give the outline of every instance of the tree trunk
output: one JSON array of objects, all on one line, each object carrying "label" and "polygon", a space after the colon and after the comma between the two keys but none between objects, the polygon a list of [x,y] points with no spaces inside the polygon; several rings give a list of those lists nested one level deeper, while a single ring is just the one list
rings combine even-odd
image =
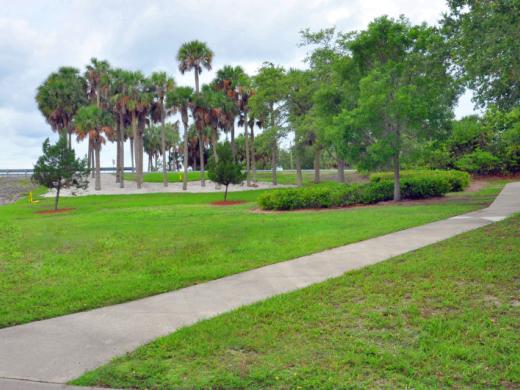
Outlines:
[{"label": "tree trunk", "polygon": [[184,130],[184,142],[183,163],[183,169],[184,173],[183,182],[183,190],[185,191],[187,190],[188,182],[188,167],[189,163],[188,148],[188,123],[184,121],[183,120]]},{"label": "tree trunk", "polygon": [[133,138],[130,138],[130,147],[131,159],[131,163],[132,173],[135,173],[135,169],[134,154],[134,142]]},{"label": "tree trunk", "polygon": [[315,173],[314,182],[316,184],[320,183],[320,166],[321,150],[321,146],[316,145],[315,147],[314,166]]},{"label": "tree trunk", "polygon": [[199,77],[198,70],[196,67],[194,71],[195,75],[195,91],[198,95],[199,91]]},{"label": "tree trunk", "polygon": [[271,150],[271,159],[272,179],[272,183],[273,185],[277,185],[277,144],[276,139],[272,141]]},{"label": "tree trunk", "polygon": [[228,187],[229,184],[228,183],[225,187],[225,192],[224,201],[227,201]]},{"label": "tree trunk", "polygon": [[121,116],[120,123],[121,121],[119,134],[120,144],[120,159],[119,163],[120,169],[120,188],[124,188],[124,172],[125,174],[124,165],[124,134],[124,128],[123,119]]},{"label": "tree trunk", "polygon": [[[91,152],[91,165],[92,163],[91,172],[91,177],[94,178],[95,178],[95,171],[96,167],[95,158],[94,148],[92,145]],[[90,136],[89,139],[89,144],[91,143],[90,140]]]},{"label": "tree trunk", "polygon": [[235,141],[235,122],[233,117],[233,121],[232,123],[230,133],[231,131],[231,147],[232,151],[233,161],[236,161],[237,153],[237,147]]},{"label": "tree trunk", "polygon": [[301,147],[298,145],[296,145],[295,150],[295,154],[296,174],[296,182],[298,187],[301,187],[303,183],[302,171],[301,164],[301,155],[300,157],[301,151]]},{"label": "tree trunk", "polygon": [[400,178],[400,166],[399,151],[398,151],[394,154],[393,159],[394,183],[394,201],[400,201],[401,199]]},{"label": "tree trunk", "polygon": [[120,135],[120,131],[119,127],[120,125],[119,120],[116,125],[116,132],[117,136],[116,141],[116,183],[120,183],[121,177],[120,162],[121,146]]},{"label": "tree trunk", "polygon": [[95,150],[96,170],[95,185],[95,189],[96,191],[101,190],[100,173],[100,151],[101,145],[99,145],[96,141],[96,144],[94,148]]},{"label": "tree trunk", "polygon": [[165,128],[165,117],[164,106],[163,108],[164,103],[165,102],[161,101],[161,122],[162,126],[161,133],[161,141],[162,155],[163,163],[162,161],[163,169],[163,183],[164,187],[167,187],[168,185],[167,162],[166,164],[166,149]]},{"label": "tree trunk", "polygon": [[87,158],[88,169],[91,170],[92,168],[92,146],[89,141],[88,149]]},{"label": "tree trunk", "polygon": [[61,187],[61,179],[59,179],[58,184],[55,200],[54,205],[54,210],[58,210],[58,206],[60,193]]},{"label": "tree trunk", "polygon": [[337,162],[338,178],[338,182],[343,183],[345,183],[345,172],[344,174],[345,166],[345,161],[341,158],[337,158]]},{"label": "tree trunk", "polygon": [[[211,136],[212,152],[215,163],[219,162],[218,161],[217,144],[217,129],[212,127]],[[215,189],[220,189],[221,187],[219,183],[215,183]]]},{"label": "tree trunk", "polygon": [[255,184],[257,182],[256,169],[256,162],[255,147],[254,142],[255,138],[254,133],[254,122],[252,126],[251,124],[251,154],[252,174],[252,180]]},{"label": "tree trunk", "polygon": [[72,132],[69,131],[68,134],[68,146],[69,150],[72,150]]},{"label": "tree trunk", "polygon": [[138,126],[137,119],[134,113],[132,113],[132,123],[134,151],[136,178],[137,189],[142,189],[141,179],[142,169],[143,168],[140,150],[141,149],[140,142],[140,138],[138,132]]},{"label": "tree trunk", "polygon": [[205,180],[204,161],[204,145],[202,137],[202,131],[199,131],[199,139],[198,141],[199,145],[200,165],[201,187],[205,187]]},{"label": "tree trunk", "polygon": [[250,169],[251,164],[250,160],[249,139],[248,131],[247,118],[247,114],[248,113],[244,112],[244,132],[245,144],[246,166],[246,173],[247,187],[251,186]]}]

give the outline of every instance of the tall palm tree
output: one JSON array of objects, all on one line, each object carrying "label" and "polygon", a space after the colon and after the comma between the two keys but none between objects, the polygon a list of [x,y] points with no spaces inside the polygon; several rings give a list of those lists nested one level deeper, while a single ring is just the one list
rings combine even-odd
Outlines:
[{"label": "tall palm tree", "polygon": [[231,146],[233,157],[236,160],[237,150],[235,139],[235,120],[240,111],[241,102],[240,104],[241,93],[240,88],[248,83],[248,78],[245,72],[241,66],[234,66],[227,65],[218,71],[214,83],[216,88],[224,92],[225,94],[237,107],[237,111],[229,110],[227,111],[229,116],[227,121],[229,124],[229,129],[231,137]]},{"label": "tall palm tree", "polygon": [[87,87],[86,80],[81,75],[78,69],[71,67],[61,67],[57,72],[51,73],[48,77],[38,88],[36,97],[36,101],[39,109],[42,114],[51,128],[62,136],[68,136],[68,146],[72,149],[71,140],[71,136],[74,131],[73,120],[79,108],[87,104]]},{"label": "tall palm tree", "polygon": [[[89,98],[90,104],[94,104],[99,108],[107,102],[102,102],[102,98],[107,95],[110,82],[109,77],[110,66],[108,61],[91,58],[90,63],[86,66],[86,70],[84,76],[87,81],[87,94]],[[93,157],[94,151],[92,148],[93,143],[89,141],[88,156],[88,164],[89,168],[93,167],[94,161]],[[94,177],[95,170],[92,168],[92,176]]]},{"label": "tall palm tree", "polygon": [[112,119],[111,114],[94,105],[89,105],[79,109],[74,121],[75,128],[78,135],[78,141],[87,138],[92,145],[95,155],[95,167],[96,171],[95,180],[95,190],[101,190],[100,175],[100,155],[101,145],[106,142],[106,137],[112,137]]},{"label": "tall palm tree", "polygon": [[146,89],[146,80],[142,73],[138,71],[132,73],[127,81],[128,83],[128,97],[129,97],[127,105],[131,116],[131,123],[133,135],[134,154],[136,169],[136,182],[138,189],[142,188],[143,182],[143,134],[147,115],[148,115],[152,102],[151,95]]},{"label": "tall palm tree", "polygon": [[166,157],[166,136],[164,130],[166,129],[165,124],[165,120],[167,113],[165,107],[165,100],[168,93],[174,89],[174,79],[168,76],[166,72],[155,72],[151,74],[149,81],[155,104],[156,110],[154,110],[157,114],[154,119],[159,119],[161,124],[162,133],[161,134],[161,149],[162,157],[163,179],[163,184],[166,188],[168,185],[168,181]]},{"label": "tall palm tree", "polygon": [[183,74],[187,71],[194,70],[195,80],[195,92],[199,94],[199,76],[203,69],[211,70],[213,57],[213,53],[206,43],[196,40],[184,43],[180,48],[177,55],[177,60],[179,63],[179,71]]},{"label": "tall palm tree", "polygon": [[183,166],[184,173],[183,180],[183,190],[187,190],[188,180],[188,167],[189,163],[188,158],[189,157],[188,150],[189,128],[188,123],[189,119],[188,114],[188,110],[192,101],[193,89],[189,87],[177,87],[167,95],[167,106],[179,112],[180,112],[184,129]]}]

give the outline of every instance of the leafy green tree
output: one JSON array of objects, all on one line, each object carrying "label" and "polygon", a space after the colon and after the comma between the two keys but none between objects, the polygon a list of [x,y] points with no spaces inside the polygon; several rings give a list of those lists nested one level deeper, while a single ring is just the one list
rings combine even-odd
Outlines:
[{"label": "leafy green tree", "polygon": [[227,199],[228,188],[229,184],[240,184],[245,179],[245,175],[242,171],[242,166],[234,160],[230,144],[226,141],[225,143],[217,145],[219,158],[216,160],[213,155],[208,162],[208,176],[212,181],[225,186],[224,201],[228,200]]},{"label": "leafy green tree", "polygon": [[71,67],[61,67],[57,72],[51,73],[48,77],[38,88],[36,97],[36,101],[39,109],[52,129],[61,135],[68,134],[68,143],[70,149],[71,147],[71,136],[74,131],[73,120],[79,108],[87,103],[87,86],[86,81],[81,75],[78,69]]},{"label": "leafy green tree", "polygon": [[277,66],[271,63],[264,63],[254,78],[254,85],[256,93],[251,97],[250,102],[251,109],[254,117],[258,119],[264,129],[264,133],[270,139],[271,159],[272,181],[273,185],[277,185],[277,161],[278,143],[285,135],[284,120],[285,122],[285,108],[283,104],[283,100],[286,95],[284,88],[285,71],[283,67]]},{"label": "leafy green tree", "polygon": [[184,43],[180,48],[177,55],[177,60],[179,63],[179,71],[183,74],[187,71],[194,71],[195,81],[195,92],[199,94],[199,76],[203,69],[211,70],[213,58],[213,53],[206,43],[196,40]]},{"label": "leafy green tree", "polygon": [[394,200],[400,200],[400,159],[404,151],[403,140],[408,138],[417,139],[429,139],[446,126],[453,116],[453,108],[459,90],[448,70],[447,62],[448,54],[443,44],[443,40],[436,29],[425,25],[413,26],[404,18],[394,20],[383,16],[370,23],[367,30],[350,36],[346,43],[352,54],[352,62],[358,69],[361,76],[359,83],[359,93],[353,110],[344,110],[336,117],[336,123],[343,127],[343,134],[351,156],[364,168],[386,167],[390,161],[394,172]]},{"label": "leafy green tree", "polygon": [[444,31],[448,36],[454,60],[459,67],[459,77],[465,82],[467,86],[475,91],[476,102],[481,106],[496,104],[501,110],[509,110],[520,104],[520,2],[516,0],[448,0],[450,11],[444,18],[443,23]]},{"label": "leafy green tree", "polygon": [[58,209],[59,198],[61,189],[73,187],[73,188],[82,189],[86,188],[88,184],[88,171],[86,159],[77,159],[74,150],[69,148],[67,144],[67,140],[65,136],[61,136],[56,144],[51,145],[48,137],[43,144],[43,155],[39,157],[35,165],[32,180],[37,183],[48,188],[56,190],[54,206],[54,210]]},{"label": "leafy green tree", "polygon": [[106,138],[111,136],[113,132],[113,119],[110,113],[94,105],[90,105],[81,108],[78,112],[75,118],[74,124],[78,135],[78,139],[88,139],[92,144],[95,155],[95,163],[94,165],[96,170],[95,179],[95,190],[101,190],[101,183],[100,178],[101,174],[100,167],[100,153],[102,144],[106,143]]}]

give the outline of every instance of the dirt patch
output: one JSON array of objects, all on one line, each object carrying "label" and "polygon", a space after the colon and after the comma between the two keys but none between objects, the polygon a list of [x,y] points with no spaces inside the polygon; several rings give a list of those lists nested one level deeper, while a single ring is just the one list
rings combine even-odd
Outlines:
[{"label": "dirt patch", "polygon": [[56,214],[68,212],[76,209],[72,208],[61,208],[63,209],[53,210],[45,210],[34,212],[37,214],[42,214],[46,215],[49,214]]},{"label": "dirt patch", "polygon": [[241,204],[246,203],[246,201],[242,200],[228,200],[224,201],[215,201],[210,203],[211,205],[218,206],[229,206]]}]

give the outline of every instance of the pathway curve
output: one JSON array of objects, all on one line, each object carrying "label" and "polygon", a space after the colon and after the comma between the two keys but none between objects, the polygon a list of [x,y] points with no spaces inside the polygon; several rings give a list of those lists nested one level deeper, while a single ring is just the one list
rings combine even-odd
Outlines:
[{"label": "pathway curve", "polygon": [[[503,219],[520,210],[520,181],[506,186],[491,206],[485,209],[393,233],[284,262],[267,266],[198,285],[126,303],[7,328],[0,329],[0,389],[8,388],[1,378],[6,378],[55,383],[63,383],[79,376],[85,372],[158,337],[169,334],[179,328],[276,295],[305,287],[342,274],[348,271],[370,265]],[[11,387],[18,390],[24,387]]]}]

